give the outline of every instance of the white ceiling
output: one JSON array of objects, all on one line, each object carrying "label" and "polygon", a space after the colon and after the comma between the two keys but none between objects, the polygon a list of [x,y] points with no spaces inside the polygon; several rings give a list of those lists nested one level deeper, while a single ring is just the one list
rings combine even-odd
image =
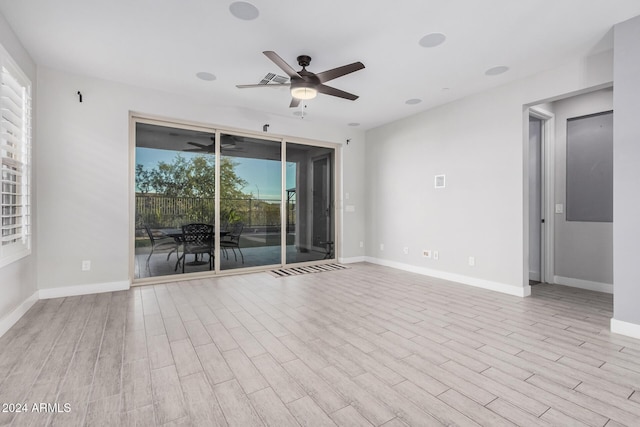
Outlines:
[{"label": "white ceiling", "polygon": [[[613,25],[640,14],[640,1],[636,0],[403,0],[393,1],[349,0],[250,0],[260,13],[256,20],[241,20],[231,15],[229,8],[232,1],[200,0],[0,0],[0,10],[37,64],[119,82],[207,99],[216,104],[248,108],[293,118],[294,109],[289,109],[290,96],[286,88],[236,89],[235,84],[257,83],[269,72],[284,75],[261,51],[274,50],[297,70],[296,56],[304,53],[313,57],[309,71],[319,72],[357,61],[365,63],[365,69],[329,82],[332,86],[361,96],[354,102],[323,95],[307,102],[306,119],[346,126],[350,123],[360,123],[360,129],[368,129],[486,89],[557,66],[570,59],[611,47]],[[433,48],[422,48],[418,42],[423,36],[436,32],[447,35],[446,43]],[[486,69],[502,65],[510,67],[509,72],[496,76],[485,76]],[[197,72],[212,72],[217,78],[213,82],[196,79]],[[417,98],[423,101],[409,106],[405,101]]]}]

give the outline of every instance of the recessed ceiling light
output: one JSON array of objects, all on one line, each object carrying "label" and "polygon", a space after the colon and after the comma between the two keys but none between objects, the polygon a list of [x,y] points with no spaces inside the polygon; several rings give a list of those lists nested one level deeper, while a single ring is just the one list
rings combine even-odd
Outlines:
[{"label": "recessed ceiling light", "polygon": [[485,71],[485,75],[489,76],[493,76],[505,73],[509,70],[509,67],[505,66],[497,66],[489,69]]},{"label": "recessed ceiling light", "polygon": [[216,80],[216,76],[214,74],[207,72],[198,72],[196,75],[196,77],[202,80],[207,81],[211,81]]},{"label": "recessed ceiling light", "polygon": [[353,123],[348,123],[348,126],[355,127],[360,125],[360,123],[352,122]]},{"label": "recessed ceiling light", "polygon": [[419,104],[419,103],[423,101],[421,99],[417,99],[413,98],[415,99],[410,99],[405,102],[406,104],[411,105]]},{"label": "recessed ceiling light", "polygon": [[246,20],[254,20],[259,16],[259,12],[257,8],[252,4],[247,2],[234,2],[228,7],[232,15],[239,19]]},{"label": "recessed ceiling light", "polygon": [[441,45],[446,39],[446,35],[441,33],[431,33],[426,35],[420,39],[419,43],[422,47],[429,48],[435,47]]}]

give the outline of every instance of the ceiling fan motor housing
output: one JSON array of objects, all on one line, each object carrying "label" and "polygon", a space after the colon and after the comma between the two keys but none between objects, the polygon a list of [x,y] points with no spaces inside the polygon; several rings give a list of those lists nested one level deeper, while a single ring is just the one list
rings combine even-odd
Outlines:
[{"label": "ceiling fan motor housing", "polygon": [[309,65],[311,61],[311,57],[307,55],[301,55],[297,57],[297,61],[300,66],[304,68],[305,67],[309,66]]}]

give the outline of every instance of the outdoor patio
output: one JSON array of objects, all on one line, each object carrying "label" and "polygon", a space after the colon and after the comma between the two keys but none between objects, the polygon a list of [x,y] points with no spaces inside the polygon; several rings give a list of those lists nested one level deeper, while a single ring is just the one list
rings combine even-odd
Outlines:
[{"label": "outdoor patio", "polygon": [[[220,250],[220,271],[224,271],[254,267],[281,265],[281,235],[286,232],[286,263],[291,264],[325,259],[332,237],[322,239],[317,236],[311,241],[310,236],[312,232],[310,224],[297,222],[295,191],[289,191],[286,207],[286,222],[281,226],[280,201],[250,197],[245,199],[222,198],[219,218],[215,214],[215,199],[210,197],[173,197],[156,194],[136,194],[136,226],[134,279],[182,274],[182,265],[178,265],[178,256],[182,256],[182,246],[177,255],[174,247],[182,241],[182,225],[195,223],[212,224],[220,220],[220,241],[229,241],[231,235],[237,235],[242,256],[237,248],[233,250],[229,247]],[[199,255],[199,263],[195,263],[194,254],[188,254],[184,274],[210,271],[209,257],[207,253]],[[156,248],[149,259],[149,254],[154,244]],[[174,250],[167,259],[170,249]]]},{"label": "outdoor patio", "polygon": [[[221,250],[220,265],[221,271],[251,267],[270,265],[277,265],[281,263],[279,246],[263,246],[241,248],[244,259],[244,264],[240,255],[236,248],[237,261],[232,250],[227,249],[227,254]],[[149,269],[146,265],[150,247],[136,248],[135,263],[135,279],[182,274],[181,266],[175,271],[177,256],[174,251],[167,260],[167,251],[154,253],[149,260]],[[286,251],[287,262],[290,263],[311,261],[324,259],[325,254],[320,252],[299,252],[294,245],[288,245]],[[201,265],[188,265],[193,259],[193,255],[189,255],[185,269],[185,274],[197,272],[209,271],[208,255],[203,255],[205,263]]]}]

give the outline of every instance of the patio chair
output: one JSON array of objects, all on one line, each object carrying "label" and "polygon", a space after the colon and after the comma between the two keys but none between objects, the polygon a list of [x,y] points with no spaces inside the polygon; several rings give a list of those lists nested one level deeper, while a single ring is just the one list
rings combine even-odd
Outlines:
[{"label": "patio chair", "polygon": [[144,224],[144,228],[146,232],[151,243],[151,249],[146,261],[146,266],[148,271],[150,272],[150,259],[154,252],[156,252],[169,249],[167,256],[167,261],[169,261],[170,257],[173,252],[176,252],[176,256],[178,256],[178,252],[179,246],[175,239],[167,236],[155,236],[152,231],[147,224]]},{"label": "patio chair", "polygon": [[332,259],[334,254],[334,241],[322,241],[324,242],[319,242],[319,244],[325,247],[325,254],[324,259]]},{"label": "patio chair", "polygon": [[209,258],[209,270],[213,269],[214,250],[213,241],[213,236],[214,226],[207,224],[195,223],[182,226],[182,238],[183,252],[181,257],[182,259],[182,271],[184,274],[186,262],[186,256],[189,254],[195,254],[195,260],[189,265],[199,265],[204,263],[198,261],[198,255],[208,254]]},{"label": "patio chair", "polygon": [[231,249],[233,251],[235,260],[237,263],[237,255],[235,249],[237,249],[241,256],[242,262],[244,265],[244,257],[239,245],[242,232],[244,226],[243,222],[236,222],[232,227],[231,231],[222,238],[220,242],[220,246],[226,253],[227,249]]}]

